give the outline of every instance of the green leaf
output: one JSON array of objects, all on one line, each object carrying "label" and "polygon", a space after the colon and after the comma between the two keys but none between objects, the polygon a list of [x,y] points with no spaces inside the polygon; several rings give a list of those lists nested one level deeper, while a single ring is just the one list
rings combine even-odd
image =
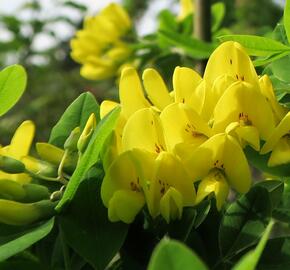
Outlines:
[{"label": "green leaf", "polygon": [[213,32],[217,31],[222,23],[223,19],[225,15],[225,4],[222,2],[216,2],[218,3],[214,3],[211,7],[212,24],[211,31]]},{"label": "green leaf", "polygon": [[260,66],[268,64],[277,60],[286,56],[290,54],[290,51],[287,51],[285,52],[273,54],[272,55],[261,58],[259,58],[253,61],[254,66]]},{"label": "green leaf", "polygon": [[274,167],[268,167],[268,165],[267,164],[271,153],[266,154],[264,155],[260,155],[259,153],[249,146],[247,146],[244,150],[245,153],[248,160],[251,164],[253,166],[262,171],[270,174],[276,176],[281,176],[281,177],[290,175],[290,167],[288,164],[276,166]]},{"label": "green leaf", "polygon": [[286,33],[289,44],[290,42],[290,1],[288,0],[286,0],[285,6],[284,9],[284,13],[283,20]]},{"label": "green leaf", "polygon": [[265,228],[265,225],[271,213],[271,203],[268,192],[266,189],[259,186],[254,186],[248,193],[242,196],[228,207],[222,219],[219,231],[219,240],[220,250],[223,257],[228,260],[240,252],[257,242],[261,236]]},{"label": "green leaf", "polygon": [[266,247],[263,253],[259,263],[257,267],[258,270],[285,270],[290,268],[290,238],[281,237],[281,238],[270,239],[267,243]]},{"label": "green leaf", "polygon": [[3,69],[0,73],[0,116],[4,114],[11,108],[12,108],[22,95],[26,87],[27,80],[27,76],[25,70],[22,66],[18,65],[13,65]]},{"label": "green leaf", "polygon": [[274,221],[271,220],[268,225],[261,239],[255,249],[250,251],[243,256],[234,267],[233,270],[255,270],[259,260],[265,247],[267,241],[269,237],[271,231],[274,224]]},{"label": "green leaf", "polygon": [[289,73],[290,65],[290,57],[288,56],[286,56],[284,57],[272,62],[271,67],[273,74],[275,77],[284,82],[290,83]]},{"label": "green leaf", "polygon": [[264,181],[259,182],[254,186],[260,186],[266,189],[269,193],[270,198],[271,200],[272,209],[274,209],[280,202],[283,194],[284,188],[284,182],[279,180],[266,180]]},{"label": "green leaf", "polygon": [[194,270],[192,269],[204,270],[208,269],[207,267],[193,251],[183,244],[179,242],[174,240],[170,240],[165,238],[161,241],[154,250],[150,260],[148,270],[159,270],[163,269],[170,270]]},{"label": "green leaf", "polygon": [[192,57],[196,59],[204,59],[208,58],[213,51],[215,47],[214,45],[188,36],[161,30],[157,34],[169,43],[167,44],[169,44],[183,50],[185,54]]},{"label": "green leaf", "polygon": [[66,243],[71,247],[97,270],[105,269],[108,264],[117,253],[121,247],[126,237],[128,225],[120,222],[111,223],[108,219],[107,209],[102,204],[100,192],[103,174],[102,170],[94,168],[90,170],[87,177],[80,185],[74,198],[64,214],[60,216],[61,231]]},{"label": "green leaf", "polygon": [[[54,223],[54,217],[48,221],[37,226],[20,232],[20,233],[15,232],[14,235],[8,235],[6,231],[1,228],[0,243],[0,261],[3,261],[12,256],[24,250],[32,245],[49,234],[53,227]],[[8,226],[6,227],[9,230]]]},{"label": "green leaf", "polygon": [[67,204],[72,200],[77,190],[79,185],[84,178],[88,170],[98,161],[100,152],[105,141],[108,136],[111,132],[114,127],[117,120],[119,116],[120,111],[120,107],[115,109],[100,122],[94,132],[87,148],[80,160],[66,188],[63,196],[55,209],[59,211]]},{"label": "green leaf", "polygon": [[239,42],[247,51],[250,55],[257,56],[268,56],[274,54],[285,52],[289,52],[290,51],[290,47],[285,45],[284,44],[277,41],[269,38],[251,35],[228,35],[219,37],[220,42],[221,41],[230,41],[228,40]]},{"label": "green leaf", "polygon": [[98,123],[99,111],[99,106],[96,101],[94,97],[91,93],[87,92],[80,95],[66,110],[58,122],[53,128],[48,142],[62,148],[65,141],[70,134],[73,129],[78,126],[82,129],[84,128],[85,124],[91,113],[94,113],[96,117]]},{"label": "green leaf", "polygon": [[209,200],[204,200],[199,204],[195,207],[195,208],[197,212],[196,218],[195,220],[194,227],[197,228],[200,226],[207,216],[210,210],[211,206],[211,201]]}]

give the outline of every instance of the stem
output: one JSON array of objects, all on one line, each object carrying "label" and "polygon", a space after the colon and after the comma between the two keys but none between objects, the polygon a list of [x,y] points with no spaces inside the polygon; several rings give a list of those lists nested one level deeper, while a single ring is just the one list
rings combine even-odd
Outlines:
[{"label": "stem", "polygon": [[[203,41],[210,42],[211,42],[211,0],[192,0],[195,1],[194,26],[194,33],[195,37]],[[197,65],[197,69],[200,73],[202,76],[203,74],[206,66],[207,60],[200,60]]]}]

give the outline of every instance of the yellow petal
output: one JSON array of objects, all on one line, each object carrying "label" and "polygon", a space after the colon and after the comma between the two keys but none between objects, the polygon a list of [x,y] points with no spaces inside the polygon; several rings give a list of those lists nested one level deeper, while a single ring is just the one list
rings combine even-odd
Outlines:
[{"label": "yellow petal", "polygon": [[121,221],[128,224],[132,223],[134,220],[139,211],[141,210],[145,203],[144,197],[142,194],[138,193],[128,190],[119,190],[114,193],[114,194],[112,198],[110,199],[108,209],[108,216],[110,221],[112,222]]},{"label": "yellow petal", "polygon": [[129,118],[133,113],[140,109],[145,108],[150,106],[149,102],[145,99],[143,92],[142,86],[138,75],[135,69],[131,68],[126,68],[122,70],[122,71],[119,88],[119,95],[120,101],[122,108],[122,114],[126,117],[124,118]]},{"label": "yellow petal", "polygon": [[216,201],[217,209],[220,210],[228,196],[229,192],[229,186],[227,183],[225,178],[222,173],[217,170],[214,170],[208,174],[201,182],[198,187],[197,195],[196,200],[196,204],[200,203],[201,201],[211,193],[214,192],[216,199]]},{"label": "yellow petal", "polygon": [[272,109],[275,119],[276,124],[280,122],[287,112],[287,109],[278,103],[277,99],[274,93],[273,86],[269,77],[267,76],[269,75],[264,75],[259,79],[260,87],[262,93],[265,97],[267,101],[270,105]]},{"label": "yellow petal", "polygon": [[269,159],[268,164],[269,167],[285,164],[290,163],[290,140],[289,136],[285,136],[281,138],[275,146],[271,154]]},{"label": "yellow petal", "polygon": [[160,202],[160,212],[162,216],[163,216],[167,223],[170,223],[170,219],[171,220],[181,219],[182,216],[183,204],[182,196],[179,191],[172,187],[170,187],[161,199]]},{"label": "yellow petal", "polygon": [[35,131],[35,127],[33,122],[31,121],[24,121],[17,129],[11,141],[9,148],[9,156],[15,158],[15,159],[19,159],[23,156],[24,156],[28,155],[34,135]]},{"label": "yellow petal", "polygon": [[152,180],[150,184],[150,192],[148,193],[147,202],[149,211],[152,216],[155,217],[159,214],[160,201],[166,192],[170,187],[174,187],[181,194],[182,198],[182,206],[193,206],[195,199],[195,190],[194,186],[181,161],[176,157],[174,155],[167,152],[162,152],[157,158],[155,162],[155,172]]},{"label": "yellow petal", "polygon": [[87,63],[81,67],[80,74],[85,78],[89,80],[102,80],[107,79],[115,75],[115,67],[113,66],[97,66],[93,64]]},{"label": "yellow petal", "polygon": [[232,136],[225,134],[217,134],[210,138],[196,149],[185,163],[188,170],[194,180],[198,180],[202,179],[208,175],[211,169],[219,169],[223,171],[228,182],[234,189],[241,193],[247,192],[251,184],[251,175],[248,163],[241,147]]},{"label": "yellow petal", "polygon": [[116,28],[117,27],[120,31],[124,32],[126,31],[130,28],[131,24],[131,21],[127,12],[122,6],[116,3],[112,3],[102,10],[100,14],[105,17],[109,20],[113,22]]},{"label": "yellow petal", "polygon": [[133,149],[137,148],[149,151],[149,152],[158,153],[165,150],[165,145],[162,128],[159,117],[153,110],[149,108],[145,108],[138,111],[133,114],[128,120],[124,128],[122,140],[123,149],[124,151]]},{"label": "yellow petal", "polygon": [[221,44],[211,55],[208,61],[204,74],[204,78],[209,84],[213,84],[216,78],[222,75],[226,74],[236,79],[236,80],[248,82],[254,85],[258,90],[258,77],[256,73],[255,69],[251,60],[244,49],[238,42],[228,41]]},{"label": "yellow petal", "polygon": [[261,154],[265,154],[271,151],[276,145],[280,139],[280,138],[289,133],[290,127],[290,112],[288,112],[275,129],[271,135],[263,146],[260,152]]},{"label": "yellow petal", "polygon": [[193,2],[192,0],[180,0],[180,11],[178,16],[178,20],[182,20],[186,18],[188,15],[192,14],[194,9]]},{"label": "yellow petal", "polygon": [[134,161],[132,159],[132,151],[127,151],[118,156],[109,168],[103,180],[101,188],[101,197],[105,206],[108,207],[110,200],[116,191],[121,190],[131,190],[135,192],[141,191],[141,189],[139,181],[140,181],[137,173]]},{"label": "yellow petal", "polygon": [[251,85],[247,83],[241,82],[236,82],[229,87],[219,100],[215,108],[214,113],[214,121],[213,130],[217,133],[224,132],[227,126],[232,122],[239,122],[245,125],[251,125],[257,128],[259,132],[261,138],[265,140],[269,137],[272,132],[274,128],[274,119],[273,114],[269,105],[262,94],[258,91]]},{"label": "yellow petal", "polygon": [[168,105],[173,102],[172,98],[170,96],[166,86],[162,78],[156,70],[149,68],[143,72],[143,83],[146,91],[150,100],[157,108],[161,110],[165,108]]},{"label": "yellow petal", "polygon": [[[193,70],[189,68],[183,67],[176,67],[174,71],[173,78],[173,87],[175,94],[175,102],[188,103],[191,97],[194,93],[197,87],[201,81],[202,79],[198,73],[197,73]],[[197,98],[198,102],[200,102],[200,98],[199,96],[195,97]]]},{"label": "yellow petal", "polygon": [[205,140],[206,137],[210,137],[212,135],[212,131],[199,115],[195,111],[185,104],[179,103],[175,103],[168,106],[164,109],[160,115],[161,121],[164,128],[164,134],[167,146],[170,150],[174,149],[176,145],[182,143],[191,144],[195,144]]},{"label": "yellow petal", "polygon": [[256,127],[252,126],[245,126],[239,125],[241,124],[237,122],[233,122],[228,125],[226,129],[226,133],[233,136],[237,138],[243,148],[246,144],[248,144],[254,149],[257,151],[261,150],[260,149],[260,144],[259,133]]},{"label": "yellow petal", "polygon": [[205,91],[205,99],[201,114],[208,122],[213,116],[213,112],[216,105],[218,101],[230,85],[235,82],[234,78],[226,74],[223,74],[218,77],[214,80],[213,85],[209,84],[210,83],[205,83],[206,90]]},{"label": "yellow petal", "polygon": [[110,112],[119,105],[119,103],[112,101],[108,100],[104,100],[100,105],[100,118],[102,119]]}]

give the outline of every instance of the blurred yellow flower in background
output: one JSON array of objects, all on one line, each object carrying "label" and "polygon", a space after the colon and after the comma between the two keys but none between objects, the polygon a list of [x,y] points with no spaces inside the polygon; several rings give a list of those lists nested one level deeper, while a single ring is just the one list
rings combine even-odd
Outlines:
[{"label": "blurred yellow flower in background", "polygon": [[131,28],[131,22],[129,16],[124,8],[115,3],[112,3],[95,16],[90,16],[85,19],[83,29],[78,31],[75,37],[71,41],[71,56],[74,60],[82,65],[80,73],[84,78],[92,80],[103,80],[115,76],[119,69],[127,60],[131,53],[131,50],[126,43],[122,39]]}]

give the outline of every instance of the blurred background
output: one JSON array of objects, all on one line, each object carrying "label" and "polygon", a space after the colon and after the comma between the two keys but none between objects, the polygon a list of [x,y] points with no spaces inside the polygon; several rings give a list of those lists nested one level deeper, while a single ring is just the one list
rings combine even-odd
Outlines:
[{"label": "blurred background", "polygon": [[[28,84],[27,89],[23,97],[11,111],[1,118],[0,125],[0,141],[2,145],[9,142],[16,127],[25,119],[31,119],[37,124],[37,141],[46,141],[50,130],[70,103],[83,91],[91,91],[96,97],[99,102],[115,95],[117,87],[116,79],[98,82],[86,80],[80,76],[79,71],[80,66],[71,60],[69,43],[77,29],[81,28],[85,15],[94,14],[107,5],[112,2],[122,3],[128,11],[135,24],[138,35],[143,36],[152,33],[157,26],[157,18],[160,11],[167,8],[177,14],[179,10],[179,0],[125,0],[121,1],[97,0],[68,1],[63,0],[1,0],[0,5],[0,70],[9,64],[19,63],[25,66],[28,74]],[[263,35],[271,32],[283,14],[284,1],[261,0],[257,1],[249,0],[224,0],[226,11],[222,26],[234,33]]]}]

